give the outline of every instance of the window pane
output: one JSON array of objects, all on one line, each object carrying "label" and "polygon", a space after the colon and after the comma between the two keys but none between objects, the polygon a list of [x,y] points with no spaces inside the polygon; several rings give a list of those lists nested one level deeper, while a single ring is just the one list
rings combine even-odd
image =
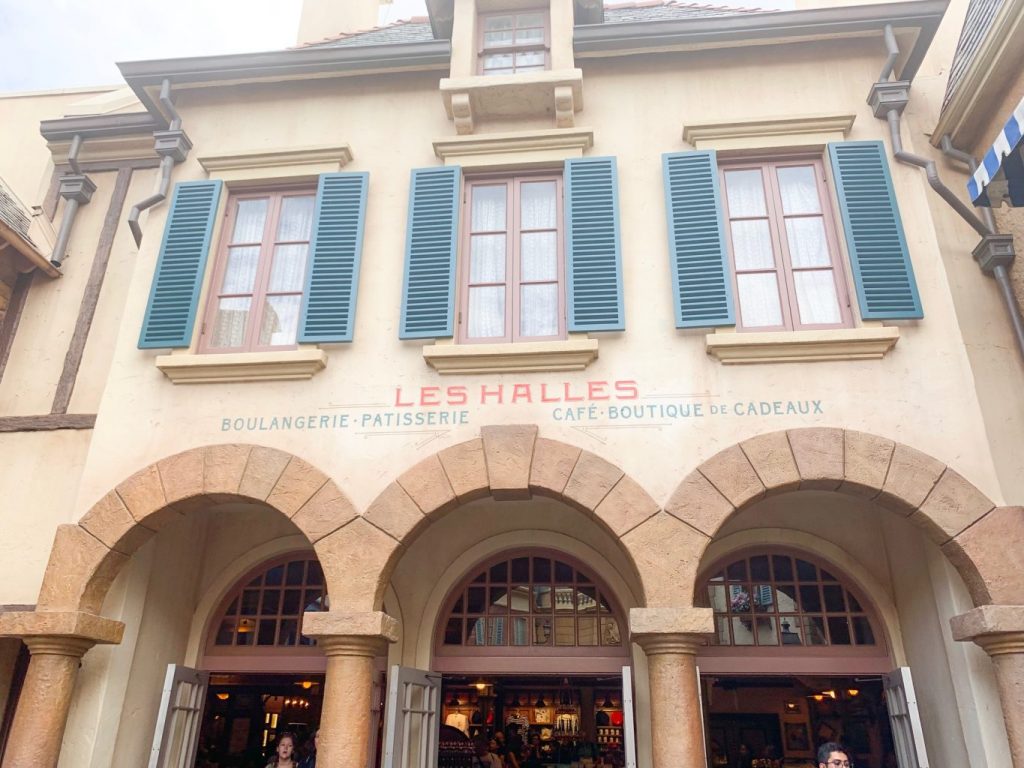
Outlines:
[{"label": "window pane", "polygon": [[776,275],[772,273],[751,273],[737,275],[737,281],[740,309],[744,326],[749,328],[779,326],[783,323]]},{"label": "window pane", "polygon": [[530,609],[530,590],[528,586],[524,585],[518,585],[511,588],[509,601],[512,612],[528,612]]},{"label": "window pane", "polygon": [[542,51],[529,51],[527,52],[520,52],[515,54],[515,66],[517,71],[522,71],[525,69],[543,69],[545,62],[545,53]]},{"label": "window pane", "polygon": [[708,585],[708,592],[710,607],[717,612],[726,612],[725,588],[723,584]]},{"label": "window pane", "polygon": [[235,624],[234,620],[222,620],[216,636],[215,645],[231,645],[233,637],[235,633]]},{"label": "window pane", "polygon": [[290,586],[303,584],[303,577],[305,569],[305,561],[294,561],[287,564],[286,573],[286,584]]},{"label": "window pane", "polygon": [[324,579],[322,569],[318,561],[310,561],[308,565],[308,572],[306,581],[307,585],[322,585]]},{"label": "window pane", "polygon": [[538,586],[533,587],[534,598],[533,611],[549,613],[552,609],[552,591],[550,587]]},{"label": "window pane", "polygon": [[484,69],[483,74],[488,75],[500,75],[513,74],[512,63],[512,54],[501,54],[499,55],[491,55],[484,57]]},{"label": "window pane", "polygon": [[239,347],[244,344],[246,323],[248,318],[251,301],[251,297],[220,298],[215,318],[210,347],[219,348]]},{"label": "window pane", "polygon": [[292,646],[296,645],[298,636],[298,621],[294,619],[290,619],[281,621],[278,639],[278,645],[288,646]]},{"label": "window pane", "polygon": [[515,558],[511,561],[511,582],[525,582],[529,580],[529,557],[521,557]]},{"label": "window pane", "polygon": [[573,588],[569,587],[557,587],[555,590],[555,602],[554,606],[556,612],[574,611],[574,604],[575,592]]},{"label": "window pane", "polygon": [[512,645],[517,646],[524,646],[529,644],[528,635],[528,617],[513,617],[511,620],[511,633],[510,640]]},{"label": "window pane", "polygon": [[462,641],[462,621],[459,617],[453,619],[449,619],[446,625],[444,637],[444,645],[460,645]]},{"label": "window pane", "polygon": [[486,31],[507,29],[512,29],[514,25],[514,16],[508,15],[500,16],[488,16],[484,18],[484,28]]},{"label": "window pane", "polygon": [[828,612],[838,613],[845,612],[846,608],[843,596],[844,590],[837,584],[823,585],[825,609]]},{"label": "window pane", "polygon": [[261,620],[259,623],[259,630],[257,644],[262,646],[269,645],[274,645],[276,632],[277,622],[272,620]]},{"label": "window pane", "polygon": [[747,585],[734,584],[729,586],[730,606],[730,610],[735,613],[749,613],[752,609],[749,588]]},{"label": "window pane", "polygon": [[519,279],[526,283],[531,283],[544,280],[558,280],[558,232],[523,232],[519,238]]},{"label": "window pane", "polygon": [[558,291],[559,287],[557,283],[522,285],[521,290],[520,325],[520,334],[525,337],[554,336],[558,334]]},{"label": "window pane", "polygon": [[596,587],[580,587],[577,591],[577,610],[579,614],[596,613],[598,608]]},{"label": "window pane", "polygon": [[776,591],[777,610],[781,613],[795,612],[798,610],[796,596],[796,590],[795,585],[789,584],[776,584]]},{"label": "window pane", "polygon": [[554,577],[554,581],[557,583],[572,583],[573,580],[574,570],[569,564],[555,560]]},{"label": "window pane", "polygon": [[739,560],[729,565],[727,569],[727,578],[730,580],[747,580],[747,569],[746,560]]},{"label": "window pane", "polygon": [[754,644],[754,635],[752,629],[752,618],[742,617],[732,617],[732,629],[734,641],[734,645],[741,646],[748,646]]},{"label": "window pane", "polygon": [[275,615],[279,613],[281,591],[276,590],[268,590],[264,592],[262,598],[261,615]]},{"label": "window pane", "polygon": [[279,218],[278,230],[276,240],[281,241],[306,241],[310,239],[314,209],[314,196],[292,196],[283,198]]},{"label": "window pane", "polygon": [[725,173],[728,205],[730,217],[766,216],[766,209],[761,169],[731,170]]},{"label": "window pane", "polygon": [[729,633],[728,617],[715,617],[716,632],[712,642],[718,645],[731,645],[731,641]]},{"label": "window pane", "polygon": [[762,646],[769,645],[778,645],[779,641],[774,617],[756,617],[756,630],[757,644]]},{"label": "window pane", "polygon": [[576,642],[575,631],[576,620],[572,617],[555,617],[555,645],[560,646],[575,646]]},{"label": "window pane", "polygon": [[508,589],[505,587],[491,587],[490,592],[488,610],[491,613],[506,613],[508,610]]},{"label": "window pane", "polygon": [[472,190],[472,197],[471,226],[473,232],[496,231],[506,231],[506,185],[473,185]]},{"label": "window pane", "polygon": [[832,266],[826,238],[823,217],[802,217],[800,218],[787,218],[785,221],[792,265],[796,269],[817,266]]},{"label": "window pane", "polygon": [[284,575],[284,565],[279,565],[271,568],[265,573],[265,585],[270,586],[279,586],[283,583]]},{"label": "window pane", "polygon": [[797,581],[817,581],[817,568],[811,563],[798,558],[796,561],[797,571]]},{"label": "window pane", "polygon": [[738,270],[769,269],[774,267],[774,258],[770,231],[768,221],[764,219],[730,221],[734,259]]},{"label": "window pane", "polygon": [[803,616],[804,630],[804,639],[806,645],[826,645],[823,620],[821,616]]},{"label": "window pane", "polygon": [[750,572],[752,580],[760,580],[767,581],[771,579],[768,563],[768,557],[765,555],[750,557]]},{"label": "window pane", "polygon": [[839,617],[828,617],[828,622],[830,641],[832,645],[848,645],[852,644],[848,619],[844,616]]},{"label": "window pane", "polygon": [[300,611],[301,599],[301,590],[297,589],[289,589],[284,591],[284,597],[282,605],[282,614],[287,615],[298,615]]},{"label": "window pane", "polygon": [[521,31],[525,28],[539,28],[543,29],[544,25],[544,14],[540,13],[523,13],[516,16],[516,27]]},{"label": "window pane", "polygon": [[239,200],[231,243],[258,243],[262,241],[269,199]]},{"label": "window pane", "polygon": [[551,582],[551,560],[547,558],[533,558],[533,565],[534,569],[533,580],[536,582]]},{"label": "window pane", "polygon": [[863,616],[856,616],[852,618],[855,640],[858,645],[875,645],[875,640],[868,619]]},{"label": "window pane", "polygon": [[298,295],[266,296],[260,331],[259,345],[264,346],[287,346],[295,343],[297,335],[297,329],[302,297]]},{"label": "window pane", "polygon": [[849,605],[851,611],[858,612],[864,611],[856,598],[853,594],[847,591],[846,594]]},{"label": "window pane", "polygon": [[483,46],[486,49],[510,47],[513,41],[513,30],[509,29],[490,31],[485,31],[484,35]]},{"label": "window pane", "polygon": [[582,618],[578,620],[578,646],[594,646],[598,645],[598,627],[596,618]]},{"label": "window pane", "polygon": [[489,578],[492,583],[504,583],[508,581],[508,561],[502,561],[492,566],[489,571]]},{"label": "window pane", "polygon": [[488,618],[488,633],[487,644],[494,646],[507,645],[506,626],[506,617]]},{"label": "window pane", "polygon": [[533,645],[551,645],[551,618],[534,618],[534,634]]},{"label": "window pane", "polygon": [[485,645],[485,620],[481,617],[469,617],[466,623],[465,645],[478,646]]},{"label": "window pane", "polygon": [[475,235],[471,237],[470,283],[474,284],[483,283],[503,283],[505,279],[506,255],[506,235],[502,234],[495,235]]},{"label": "window pane", "polygon": [[252,293],[259,262],[260,249],[257,245],[247,247],[236,247],[229,250],[220,294],[243,294]]},{"label": "window pane", "polygon": [[485,602],[485,589],[481,587],[469,587],[467,593],[467,611],[470,613],[483,613]]},{"label": "window pane", "polygon": [[790,581],[794,579],[793,574],[792,561],[789,557],[780,555],[772,555],[772,561],[773,571],[775,580],[780,581]]},{"label": "window pane", "polygon": [[555,181],[547,181],[525,182],[520,185],[520,204],[521,228],[525,230],[530,229],[549,229],[557,227],[557,186]]},{"label": "window pane", "polygon": [[601,617],[601,633],[602,631],[601,641],[602,645],[615,646],[621,645],[621,638],[619,626],[617,620],[611,617]]},{"label": "window pane", "polygon": [[754,610],[758,612],[765,612],[773,610],[774,606],[774,592],[770,584],[754,584],[752,593]]},{"label": "window pane", "polygon": [[817,213],[821,211],[820,204],[814,170],[813,166],[796,166],[794,167],[781,167],[777,169],[777,174],[783,206],[783,211],[786,215],[806,213]]},{"label": "window pane", "polygon": [[503,337],[505,333],[505,286],[500,286],[471,287],[469,295],[468,322],[468,329],[467,333],[470,338],[480,338]]},{"label": "window pane", "polygon": [[779,620],[780,630],[780,639],[782,645],[802,645],[801,628],[799,618],[795,616],[781,616]]},{"label": "window pane", "polygon": [[801,323],[808,325],[817,324],[837,324],[842,322],[832,269],[826,270],[800,271],[793,274]]},{"label": "window pane", "polygon": [[309,245],[301,244],[276,246],[274,256],[268,288],[269,292],[300,292],[304,290],[306,259]]},{"label": "window pane", "polygon": [[814,612],[821,611],[821,600],[818,585],[800,586],[800,595],[802,610],[805,612]]}]

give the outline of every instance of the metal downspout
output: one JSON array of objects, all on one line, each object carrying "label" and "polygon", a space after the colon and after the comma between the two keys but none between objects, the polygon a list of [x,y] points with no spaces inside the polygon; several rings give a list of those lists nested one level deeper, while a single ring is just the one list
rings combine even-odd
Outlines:
[{"label": "metal downspout", "polygon": [[[996,229],[993,215],[990,210],[982,214],[982,220],[940,179],[935,162],[925,157],[906,151],[903,146],[901,134],[901,114],[909,100],[910,81],[890,81],[895,63],[899,55],[899,48],[891,25],[885,25],[884,36],[888,55],[877,82],[873,85],[868,100],[876,117],[884,117],[888,122],[894,158],[900,162],[924,169],[929,184],[961,218],[965,220],[983,239],[979,249],[995,239]],[[1012,259],[1012,246],[1009,246],[1009,258],[991,258],[988,262],[978,259],[983,268],[987,262],[998,285],[1009,316],[1020,354],[1024,359],[1024,322],[1010,282],[1007,265]],[[970,164],[974,164],[973,158],[959,156],[951,147],[946,151],[946,137],[943,147],[947,154]]]},{"label": "metal downspout", "polygon": [[[1005,265],[997,264],[992,270],[1009,313],[1018,345],[1024,356],[1024,322],[1019,303],[1013,290],[1008,271]],[[941,149],[946,156],[965,164],[973,175],[978,166],[977,160],[969,153],[956,149],[953,145],[950,137],[947,133],[941,139]],[[993,233],[998,232],[993,212],[989,206],[983,206],[979,208],[982,218]]]},{"label": "metal downspout", "polygon": [[81,205],[88,203],[96,187],[89,177],[81,172],[78,157],[82,143],[80,134],[75,134],[70,145],[67,162],[73,173],[60,177],[60,196],[66,200],[65,210],[49,262],[55,267],[60,268],[65,257],[78,211]]},{"label": "metal downspout", "polygon": [[167,131],[159,131],[154,134],[157,154],[161,154],[159,190],[133,206],[128,217],[128,223],[137,247],[142,243],[142,231],[139,221],[142,212],[164,200],[170,187],[173,165],[184,160],[192,144],[181,129],[182,120],[170,97],[170,81],[164,78],[158,99],[172,119]]}]

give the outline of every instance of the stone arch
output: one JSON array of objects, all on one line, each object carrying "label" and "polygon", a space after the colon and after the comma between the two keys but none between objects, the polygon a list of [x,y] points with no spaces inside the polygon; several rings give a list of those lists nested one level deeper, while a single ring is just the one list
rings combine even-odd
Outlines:
[{"label": "stone arch", "polygon": [[95,503],[76,524],[59,525],[40,589],[37,611],[79,611],[99,615],[104,598],[117,574],[135,551],[165,525],[188,512],[207,505],[239,501],[260,503],[289,518],[312,544],[358,517],[357,510],[332,480],[320,470],[296,456],[273,448],[244,444],[220,444],[193,448],[158,461],[130,476]]},{"label": "stone arch", "polygon": [[663,515],[657,502],[623,470],[596,455],[578,447],[539,436],[536,425],[483,426],[480,437],[447,448],[419,462],[386,487],[369,506],[363,516],[314,544],[326,571],[333,610],[357,612],[380,610],[384,592],[401,553],[432,521],[463,504],[489,496],[497,500],[523,500],[539,495],[555,498],[591,516],[618,540],[636,569],[639,583],[656,582],[647,572],[645,556],[630,542],[630,533]]},{"label": "stone arch", "polygon": [[954,469],[914,448],[876,435],[837,428],[803,428],[762,434],[727,448],[702,463],[677,486],[665,507],[666,512],[701,532],[704,542],[700,556],[728,518],[770,494],[801,490],[824,490],[857,496],[910,520],[941,548],[962,577],[976,605],[1019,602],[1024,576],[1015,559],[1024,545],[1024,508],[998,506]]}]

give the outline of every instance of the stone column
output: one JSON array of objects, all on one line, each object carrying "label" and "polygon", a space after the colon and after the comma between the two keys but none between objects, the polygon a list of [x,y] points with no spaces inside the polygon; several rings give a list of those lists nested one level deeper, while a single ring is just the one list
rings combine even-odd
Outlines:
[{"label": "stone column", "polygon": [[1024,768],[1024,605],[990,605],[976,608],[951,620],[954,640],[963,641],[972,641],[982,648],[992,658],[1009,744],[1009,751],[1013,768]]},{"label": "stone column", "polygon": [[701,710],[696,671],[696,652],[714,626],[711,609],[681,608],[644,608],[630,610],[630,625],[632,640],[640,645],[647,654],[649,676],[653,767],[658,768],[705,768],[706,752],[703,737],[703,714]]},{"label": "stone column", "polygon": [[28,669],[15,714],[3,761],[2,768],[19,768],[26,765],[35,768],[56,768],[59,758],[76,679],[82,656],[96,643],[120,643],[124,627],[122,623],[83,613],[70,613],[25,612],[0,615],[0,636],[23,638],[31,654]]},{"label": "stone column", "polygon": [[317,763],[334,768],[366,768],[372,740],[371,715],[374,657],[386,653],[388,643],[397,641],[398,622],[382,612],[350,613],[305,613],[303,620],[303,634],[315,637],[327,657],[326,680],[320,726],[321,730]]}]

